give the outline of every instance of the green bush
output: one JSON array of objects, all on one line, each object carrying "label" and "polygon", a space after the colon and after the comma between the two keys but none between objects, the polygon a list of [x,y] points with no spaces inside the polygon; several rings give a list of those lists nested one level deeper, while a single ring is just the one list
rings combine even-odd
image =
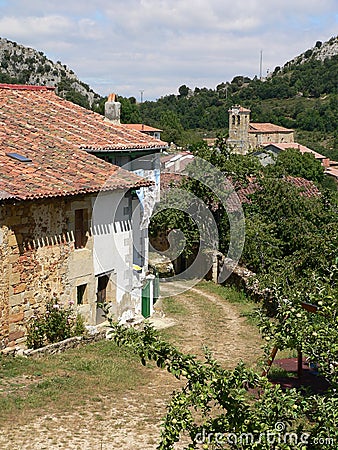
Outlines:
[{"label": "green bush", "polygon": [[82,316],[75,314],[71,306],[71,302],[68,307],[54,299],[47,303],[45,312],[36,314],[31,317],[27,329],[27,347],[36,349],[50,343],[55,343],[76,335],[80,335],[84,334],[86,330]]}]

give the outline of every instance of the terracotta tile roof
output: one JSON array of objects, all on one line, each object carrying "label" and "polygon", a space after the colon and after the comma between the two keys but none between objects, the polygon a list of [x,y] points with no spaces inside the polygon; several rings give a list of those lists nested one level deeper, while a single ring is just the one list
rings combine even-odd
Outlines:
[{"label": "terracotta tile roof", "polygon": [[123,126],[129,129],[131,129],[143,132],[159,132],[163,131],[163,130],[156,128],[143,124],[123,124]]},{"label": "terracotta tile roof", "polygon": [[102,116],[61,98],[57,96],[51,88],[35,86],[24,86],[0,84],[0,107],[4,113],[20,115],[20,120],[26,120],[29,126],[35,129],[37,133],[51,134],[55,139],[64,140],[77,145],[83,149],[105,151],[139,149],[160,149],[167,146],[166,143],[145,134],[127,128],[123,125],[113,125]]},{"label": "terracotta tile roof", "polygon": [[[105,123],[101,116],[56,96],[49,87],[0,85],[0,199],[27,199],[71,195],[123,188],[146,186],[152,183],[118,167],[110,164],[80,149],[90,147],[106,148],[110,146],[116,149],[149,147],[153,141],[147,136],[140,133],[125,132],[123,128]],[[31,159],[31,162],[21,162],[7,154],[16,153]]]},{"label": "terracotta tile roof", "polygon": [[170,190],[171,187],[179,188],[182,181],[187,178],[187,176],[183,174],[174,173],[166,172],[161,172],[161,176],[160,185],[161,191]]},{"label": "terracotta tile roof", "polygon": [[245,108],[241,106],[240,105],[239,112],[251,112],[251,110],[247,108]]},{"label": "terracotta tile roof", "polygon": [[[300,189],[300,195],[307,197],[317,197],[321,195],[320,191],[317,187],[312,181],[299,177],[286,176],[285,181],[294,185]],[[241,188],[237,190],[237,194],[239,198],[242,203],[251,203],[251,199],[247,196],[253,194],[262,188],[256,181],[252,181],[245,187]]]},{"label": "terracotta tile roof", "polygon": [[250,182],[246,187],[243,187],[237,190],[237,194],[242,204],[243,203],[251,203],[251,201],[248,196],[249,195],[253,194],[262,188],[260,186],[258,183],[254,182]]},{"label": "terracotta tile roof", "polygon": [[238,105],[234,105],[231,109],[228,110],[228,112],[232,112],[235,109],[239,111],[237,112],[243,112],[250,113],[251,111],[250,109],[242,107],[243,106]]},{"label": "terracotta tile roof", "polygon": [[309,180],[299,177],[286,176],[286,181],[290,182],[292,184],[301,189],[300,195],[307,197],[317,197],[321,195],[320,191],[314,183],[310,180]]},{"label": "terracotta tile roof", "polygon": [[338,180],[338,167],[330,166],[332,167],[328,167],[325,171],[325,173],[334,177]]},{"label": "terracotta tile roof", "polygon": [[281,150],[285,150],[290,148],[298,150],[303,154],[305,153],[309,153],[313,154],[316,159],[318,159],[322,160],[327,159],[327,157],[318,153],[315,151],[305,146],[295,142],[291,143],[266,143],[264,148],[268,147],[269,146],[273,146]]},{"label": "terracotta tile roof", "polygon": [[284,127],[269,123],[250,123],[248,132],[251,133],[290,133],[294,131],[292,129],[288,129]]}]

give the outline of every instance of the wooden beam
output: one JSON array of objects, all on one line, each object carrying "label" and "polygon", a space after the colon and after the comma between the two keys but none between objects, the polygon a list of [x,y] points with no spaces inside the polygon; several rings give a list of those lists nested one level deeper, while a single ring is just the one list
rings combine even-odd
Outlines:
[{"label": "wooden beam", "polygon": [[316,312],[318,311],[319,307],[316,305],[310,304],[305,302],[301,302],[301,304],[302,308],[309,312],[317,313]]},{"label": "wooden beam", "polygon": [[262,376],[267,376],[270,369],[277,353],[278,351],[278,347],[274,347],[267,362],[267,368],[263,371]]},{"label": "wooden beam", "polygon": [[302,351],[300,350],[298,350],[297,363],[297,372],[298,378],[301,378],[303,374],[303,366],[302,355]]}]

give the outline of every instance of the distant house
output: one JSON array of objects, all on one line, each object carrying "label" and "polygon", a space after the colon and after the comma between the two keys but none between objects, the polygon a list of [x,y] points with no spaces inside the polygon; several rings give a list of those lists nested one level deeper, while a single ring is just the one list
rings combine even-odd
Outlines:
[{"label": "distant house", "polygon": [[294,134],[293,130],[269,123],[254,123],[250,122],[250,116],[251,110],[243,107],[239,105],[235,105],[228,111],[229,115],[229,136],[227,140],[228,146],[238,153],[242,154],[246,154],[250,151],[258,147],[266,145],[269,143],[290,143],[294,142]]},{"label": "distant house", "polygon": [[189,151],[181,151],[176,153],[163,155],[160,160],[161,164],[161,172],[164,173],[168,172],[169,173],[179,173],[184,171],[187,165],[191,163],[195,156]]},{"label": "distant house", "polygon": [[[299,195],[309,198],[314,197],[318,197],[321,195],[320,191],[317,187],[313,181],[305,179],[301,177],[287,176],[283,178],[284,181],[293,185],[299,189]],[[262,187],[255,181],[257,180],[253,180],[248,183],[246,187],[241,187],[237,190],[237,194],[239,198],[242,203],[250,203],[251,201],[249,196],[259,191]]]},{"label": "distant house", "polygon": [[148,303],[145,308],[150,314],[152,289],[147,278],[147,251],[148,241],[147,228],[141,225],[143,218],[137,191],[152,185],[151,181],[102,160],[91,154],[92,150],[118,153],[156,149],[163,144],[150,137],[111,123],[99,115],[58,97],[51,88],[44,87],[0,84],[0,268],[2,275],[0,282],[0,348],[22,342],[25,338],[25,323],[34,312],[43,310],[47,300],[55,298],[66,303],[73,302],[88,324],[98,324],[102,319],[98,302],[107,301],[116,317],[128,318],[143,311],[142,295],[147,284]]},{"label": "distant house", "polygon": [[295,143],[271,143],[263,146],[261,149],[254,152],[253,154],[259,158],[263,166],[274,163],[277,156],[282,152],[288,149],[294,149],[298,151],[303,154],[308,153],[313,155],[316,160],[320,161],[320,162],[324,168],[329,167],[330,163],[330,159],[307,147],[303,145],[293,142]]},{"label": "distant house", "polygon": [[338,183],[338,162],[332,161],[330,161],[330,166],[326,168],[325,173],[326,174],[332,178]]},{"label": "distant house", "polygon": [[163,130],[153,127],[143,124],[124,124],[124,126],[130,129],[136,130],[153,137],[156,139],[160,140],[161,138],[161,133]]},{"label": "distant house", "polygon": [[[143,188],[135,191],[142,203],[143,217],[142,228],[145,228],[153,211],[154,205],[160,198],[160,154],[168,148],[168,144],[153,136],[153,133],[140,130],[143,125],[137,126],[120,123],[120,116],[121,104],[116,99],[116,94],[110,94],[105,105],[105,122],[108,124],[113,124],[121,129],[125,135],[130,135],[118,149],[116,146],[102,146],[94,147],[86,146],[86,151],[104,160],[122,167],[150,180],[153,181],[153,185],[147,188]],[[135,146],[135,137],[137,137]]]}]

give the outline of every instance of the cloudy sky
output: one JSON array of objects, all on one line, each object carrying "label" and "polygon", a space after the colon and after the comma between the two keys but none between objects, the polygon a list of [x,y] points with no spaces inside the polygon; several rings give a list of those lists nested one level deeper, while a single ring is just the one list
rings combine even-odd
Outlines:
[{"label": "cloudy sky", "polygon": [[338,34],[338,0],[101,0],[90,0],[85,3],[78,0],[0,0],[0,36],[43,52],[54,61],[59,60],[73,70],[81,80],[87,83],[97,92],[103,95],[113,92],[126,97],[133,96],[140,100],[142,90],[144,100],[152,100],[172,93],[176,94],[179,86],[185,84],[191,88],[200,87],[215,88],[220,82],[231,81],[235,75],[250,76],[259,75],[261,50],[263,57],[263,75],[315,45],[318,40],[323,42]]}]

